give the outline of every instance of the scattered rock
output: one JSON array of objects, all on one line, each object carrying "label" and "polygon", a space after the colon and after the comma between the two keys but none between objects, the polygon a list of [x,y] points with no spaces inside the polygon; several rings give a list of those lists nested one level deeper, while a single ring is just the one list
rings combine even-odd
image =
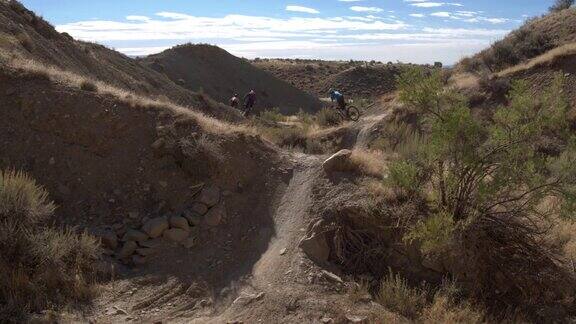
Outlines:
[{"label": "scattered rock", "polygon": [[116,311],[115,314],[120,315],[128,315],[128,312],[125,310],[117,306],[113,306],[113,307],[115,310]]},{"label": "scattered rock", "polygon": [[348,323],[362,324],[367,324],[369,323],[368,318],[367,316],[347,315],[346,315],[346,321],[347,319]]},{"label": "scattered rock", "polygon": [[190,227],[187,219],[181,216],[171,216],[170,219],[170,223],[171,227],[176,228],[178,228],[184,230],[188,232],[190,229]]},{"label": "scattered rock", "polygon": [[179,228],[174,228],[164,231],[164,232],[163,236],[167,239],[174,242],[182,242],[188,237],[189,233],[189,232]]},{"label": "scattered rock", "polygon": [[287,250],[288,249],[284,248],[280,251],[280,255],[285,255],[285,254]]},{"label": "scattered rock", "polygon": [[141,242],[145,241],[149,238],[147,234],[141,231],[133,229],[128,229],[125,234],[122,240],[125,241],[132,241]]},{"label": "scattered rock", "polygon": [[152,256],[158,253],[158,250],[154,248],[138,248],[136,251],[136,253],[144,257]]},{"label": "scattered rock", "polygon": [[153,143],[152,142],[151,148],[156,152],[154,153],[159,153],[159,151],[160,151],[165,147],[166,143],[165,139],[164,138],[160,138]]},{"label": "scattered rock", "polygon": [[334,282],[341,283],[343,283],[343,280],[338,276],[337,275],[325,270],[320,271],[325,278]]},{"label": "scattered rock", "polygon": [[159,239],[155,239],[153,240],[148,240],[143,242],[139,242],[139,244],[143,247],[151,249],[158,248],[161,244],[161,240]]},{"label": "scattered rock", "polygon": [[126,258],[132,255],[137,250],[138,246],[136,242],[132,241],[127,241],[122,248],[118,254],[120,258]]},{"label": "scattered rock", "polygon": [[332,318],[327,317],[323,317],[321,320],[321,322],[327,324],[332,323],[334,322]]},{"label": "scattered rock", "polygon": [[313,261],[320,265],[325,263],[329,260],[330,249],[325,236],[321,231],[315,231],[321,226],[322,222],[321,220],[314,225],[310,235],[306,236],[300,241],[299,246],[306,255]]},{"label": "scattered rock", "polygon": [[211,185],[204,188],[201,192],[199,196],[198,201],[208,206],[208,207],[212,207],[218,204],[220,200],[220,189],[216,186]]},{"label": "scattered rock", "polygon": [[242,292],[239,297],[234,300],[233,304],[238,304],[244,306],[245,306],[255,301],[260,300],[265,296],[264,292],[261,292],[257,294],[252,294]]},{"label": "scattered rock", "polygon": [[145,223],[142,229],[145,232],[152,238],[156,238],[161,236],[169,227],[168,220],[164,217],[158,217],[152,219]]},{"label": "scattered rock", "polygon": [[190,225],[194,226],[198,226],[201,224],[203,217],[200,215],[192,211],[185,211],[183,214],[183,215],[188,221]]},{"label": "scattered rock", "polygon": [[97,234],[100,238],[103,245],[108,248],[112,250],[114,250],[117,248],[118,244],[117,236],[115,232],[114,231],[109,229],[106,229]]},{"label": "scattered rock", "polygon": [[221,204],[217,206],[212,208],[208,211],[208,212],[204,217],[204,219],[207,225],[213,227],[220,225],[225,218],[226,216],[226,210],[224,205],[222,204]]},{"label": "scattered rock", "polygon": [[54,165],[56,162],[55,158],[53,157],[52,156],[49,160],[49,165]]},{"label": "scattered rock", "polygon": [[129,212],[128,215],[130,219],[137,219],[139,217],[139,213],[137,212]]},{"label": "scattered rock", "polygon": [[208,207],[208,206],[202,203],[199,203],[197,202],[191,205],[190,210],[200,215],[203,215],[207,213],[209,208]]},{"label": "scattered rock", "polygon": [[189,236],[189,237],[185,239],[182,243],[182,244],[185,248],[189,249],[195,246],[196,244],[196,237],[194,236]]},{"label": "scattered rock", "polygon": [[145,256],[137,255],[133,255],[132,257],[132,261],[134,265],[143,265],[147,263],[147,258]]},{"label": "scattered rock", "polygon": [[351,150],[344,149],[336,153],[323,162],[322,166],[325,172],[329,174],[331,173],[340,171],[341,172],[350,170],[350,158],[352,154]]}]

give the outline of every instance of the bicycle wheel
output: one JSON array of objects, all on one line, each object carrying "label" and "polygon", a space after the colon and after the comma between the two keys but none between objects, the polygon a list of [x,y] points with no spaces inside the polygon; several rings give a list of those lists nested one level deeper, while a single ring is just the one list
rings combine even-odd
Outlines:
[{"label": "bicycle wheel", "polygon": [[360,117],[360,113],[359,109],[354,106],[349,106],[347,109],[347,116],[350,120],[354,121],[358,121]]}]

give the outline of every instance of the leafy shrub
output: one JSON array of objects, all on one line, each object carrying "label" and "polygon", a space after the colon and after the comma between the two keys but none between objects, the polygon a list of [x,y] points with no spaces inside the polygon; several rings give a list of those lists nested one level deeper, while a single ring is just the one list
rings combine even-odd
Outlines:
[{"label": "leafy shrub", "polygon": [[70,303],[85,302],[92,296],[92,283],[95,278],[93,263],[101,253],[96,239],[86,234],[77,234],[70,229],[58,230],[47,228],[40,224],[54,212],[54,205],[49,201],[47,192],[26,175],[20,172],[8,171],[0,172],[0,322],[16,322],[23,321],[28,313],[44,311],[47,307],[56,308]]},{"label": "leafy shrub", "polygon": [[[525,81],[514,82],[508,97],[509,104],[498,108],[491,122],[483,124],[474,119],[464,99],[448,90],[443,90],[435,75],[412,70],[405,73],[400,79],[400,99],[421,114],[421,122],[427,131],[426,144],[419,147],[419,152],[403,158],[393,166],[396,181],[399,186],[413,188],[415,169],[423,176],[421,183],[434,192],[430,197],[434,213],[413,228],[405,238],[421,240],[422,252],[427,253],[453,237],[462,242],[465,258],[473,256],[479,271],[469,279],[475,284],[472,292],[494,306],[500,302],[510,304],[529,304],[549,298],[538,294],[538,288],[553,291],[550,295],[560,299],[560,289],[566,282],[560,283],[558,277],[569,281],[545,246],[540,243],[540,219],[554,210],[542,211],[542,202],[548,198],[555,198],[562,202],[556,208],[573,215],[576,198],[576,189],[573,184],[576,177],[576,138],[569,132],[566,115],[568,106],[563,90],[563,76],[559,74],[548,91],[536,99]],[[547,156],[537,145],[539,138],[551,136],[566,144],[563,152],[557,156]],[[501,280],[495,285],[494,272],[515,274],[513,279]],[[508,294],[497,294],[505,289]]]},{"label": "leafy shrub", "polygon": [[87,80],[85,80],[81,82],[80,87],[81,90],[92,92],[96,92],[98,89],[95,83]]},{"label": "leafy shrub", "polygon": [[428,254],[437,251],[441,251],[447,244],[451,238],[454,230],[454,221],[451,215],[444,212],[439,212],[417,223],[405,236],[405,240],[411,242],[415,240],[421,242],[421,249],[423,253]]},{"label": "leafy shrub", "polygon": [[324,108],[318,112],[316,116],[316,122],[321,126],[334,126],[340,124],[341,120],[341,118],[339,114],[332,108]]}]

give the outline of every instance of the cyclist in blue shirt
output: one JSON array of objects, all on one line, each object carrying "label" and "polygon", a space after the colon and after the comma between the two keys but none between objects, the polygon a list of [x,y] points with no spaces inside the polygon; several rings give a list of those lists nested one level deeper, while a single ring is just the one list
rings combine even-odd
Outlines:
[{"label": "cyclist in blue shirt", "polygon": [[346,109],[346,103],[344,97],[344,95],[338,91],[334,90],[335,89],[330,89],[329,93],[332,102],[336,101],[339,109],[344,110]]}]

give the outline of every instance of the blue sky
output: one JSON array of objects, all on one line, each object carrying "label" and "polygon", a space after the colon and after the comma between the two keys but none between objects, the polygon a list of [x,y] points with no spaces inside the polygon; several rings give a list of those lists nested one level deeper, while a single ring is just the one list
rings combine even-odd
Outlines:
[{"label": "blue sky", "polygon": [[249,57],[275,57],[337,59],[343,60],[354,59],[424,63],[439,61],[450,64],[487,46],[521,24],[527,18],[545,13],[554,0],[316,0],[283,0],[279,1],[261,0],[242,1],[236,0],[137,0],[107,0],[89,1],[67,0],[21,0],[25,5],[55,25],[59,31],[67,32],[76,38],[107,45],[129,55],[144,55],[158,52],[174,45],[187,42],[216,44],[238,56]]}]

